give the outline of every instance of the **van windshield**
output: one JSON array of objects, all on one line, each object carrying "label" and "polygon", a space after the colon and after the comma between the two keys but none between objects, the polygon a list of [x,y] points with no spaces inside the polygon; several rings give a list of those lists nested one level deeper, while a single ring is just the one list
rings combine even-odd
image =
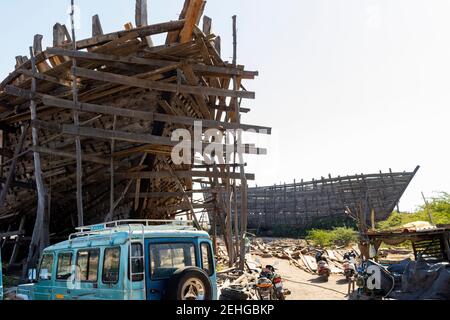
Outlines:
[{"label": "van windshield", "polygon": [[170,278],[176,270],[184,267],[196,265],[195,245],[191,243],[171,243],[169,244],[154,244],[150,245],[151,269],[151,276],[153,280],[160,280]]}]

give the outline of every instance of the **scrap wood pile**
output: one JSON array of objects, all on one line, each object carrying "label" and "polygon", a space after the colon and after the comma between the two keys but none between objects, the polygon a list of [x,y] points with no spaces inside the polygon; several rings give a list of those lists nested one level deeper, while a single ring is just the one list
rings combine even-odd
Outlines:
[{"label": "scrap wood pile", "polygon": [[[264,258],[268,258],[272,257],[289,260],[291,264],[309,273],[315,273],[317,269],[315,257],[318,248],[314,247],[305,240],[296,240],[290,239],[263,241],[263,239],[256,239],[251,243],[252,254],[260,256]],[[332,273],[343,273],[344,254],[349,250],[345,248],[338,248],[340,249],[325,250],[324,255],[327,259],[331,269]],[[355,245],[352,249],[359,255],[359,250]]]},{"label": "scrap wood pile", "polygon": [[[74,32],[70,33],[67,27],[58,23],[54,27],[53,47],[42,49],[42,36],[36,35],[29,56],[16,57],[16,68],[0,84],[0,180],[3,184],[0,199],[0,236],[9,239],[10,265],[28,252],[28,265],[35,264],[40,253],[50,242],[62,239],[76,227],[119,219],[196,219],[194,212],[207,212],[227,235],[236,234],[231,225],[231,203],[237,187],[244,193],[247,181],[254,179],[254,175],[245,173],[244,162],[230,162],[224,150],[263,154],[266,150],[243,144],[239,151],[233,141],[222,136],[217,139],[201,134],[211,127],[218,134],[227,130],[250,129],[270,134],[270,128],[240,123],[242,114],[251,110],[239,107],[242,99],[254,99],[255,93],[243,88],[244,80],[256,78],[258,72],[245,70],[244,66],[228,62],[221,59],[221,38],[212,33],[212,20],[204,15],[203,28],[198,27],[207,1],[186,0],[179,20],[151,25],[147,24],[147,0],[136,0],[136,27],[127,22],[124,30],[104,34],[98,15],[93,17],[91,38],[76,41]],[[190,135],[177,155],[185,161],[180,164],[173,162],[172,151],[180,142],[171,136],[177,128]],[[165,43],[155,44],[152,35],[165,34]],[[245,234],[246,224],[239,224],[239,234]],[[193,143],[196,127],[199,143]]]},{"label": "scrap wood pile", "polygon": [[258,274],[259,274],[258,269],[243,271],[239,270],[235,268],[231,268],[217,272],[217,283],[219,291],[219,298],[222,300],[258,300],[254,287]]}]

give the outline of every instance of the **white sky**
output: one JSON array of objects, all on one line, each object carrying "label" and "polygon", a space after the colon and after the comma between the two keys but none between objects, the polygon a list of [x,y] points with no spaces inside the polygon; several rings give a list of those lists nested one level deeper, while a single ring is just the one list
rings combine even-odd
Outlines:
[{"label": "white sky", "polygon": [[[267,0],[209,0],[205,13],[213,19],[213,31],[222,37],[223,58],[228,58],[232,55],[231,15],[238,15],[238,62],[261,72],[257,80],[245,82],[247,89],[257,92],[257,100],[244,102],[243,106],[252,108],[252,112],[244,117],[243,122],[274,127],[270,145],[262,139],[260,144],[269,148],[269,156],[252,157],[247,170],[256,173],[258,186],[303,179],[319,178],[330,173],[334,176],[361,173],[374,173],[380,170],[410,171],[420,164],[421,168],[401,201],[401,209],[410,210],[422,203],[420,191],[430,196],[436,191],[450,191],[449,141],[450,93],[450,0],[281,0],[276,2]],[[25,55],[35,33],[45,34],[45,45],[51,45],[52,26],[56,22],[66,23],[68,0],[44,0],[37,2],[26,0],[16,0],[2,4],[0,15],[0,27],[3,45],[0,62],[0,78],[4,78],[14,65],[13,57],[19,54]],[[77,0],[81,10],[81,27],[78,38],[89,36],[91,15],[99,13],[105,33],[115,31],[129,21],[134,21],[134,0]],[[184,0],[149,0],[150,19],[152,23],[175,20]],[[17,16],[26,23],[17,29]]]}]

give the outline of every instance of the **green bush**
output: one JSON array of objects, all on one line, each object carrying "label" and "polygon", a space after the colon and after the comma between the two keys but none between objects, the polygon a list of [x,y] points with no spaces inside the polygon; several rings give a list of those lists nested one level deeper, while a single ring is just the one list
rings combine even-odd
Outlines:
[{"label": "green bush", "polygon": [[346,246],[353,242],[357,241],[357,233],[354,229],[345,227],[337,227],[332,230],[314,229],[308,232],[307,239],[313,242],[314,244],[323,248],[332,246],[333,245],[342,246]]},{"label": "green bush", "polygon": [[322,247],[327,247],[331,245],[333,239],[332,238],[332,232],[328,230],[313,229],[308,232],[307,240],[311,240],[315,245]]},{"label": "green bush", "polygon": [[340,246],[347,246],[351,243],[356,242],[358,239],[358,234],[354,229],[343,227],[339,227],[337,228],[336,228],[332,231],[333,241],[334,244]]},{"label": "green bush", "polygon": [[425,221],[429,222],[429,217],[428,210],[431,212],[433,219],[434,224],[450,224],[450,194],[442,192],[436,197],[432,199],[429,203],[428,209],[425,205],[418,207],[416,211],[412,213],[402,213],[394,212],[388,219],[377,224],[377,228],[381,230],[396,228],[408,223],[418,221]]}]

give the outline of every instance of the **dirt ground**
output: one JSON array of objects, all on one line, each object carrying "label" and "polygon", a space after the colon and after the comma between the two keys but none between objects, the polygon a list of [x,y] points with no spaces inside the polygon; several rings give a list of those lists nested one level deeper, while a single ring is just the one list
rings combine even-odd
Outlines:
[{"label": "dirt ground", "polygon": [[269,258],[253,257],[256,259],[263,265],[273,264],[284,281],[284,288],[291,290],[291,295],[287,297],[287,300],[346,300],[350,299],[347,295],[348,289],[348,285],[344,276],[336,274],[331,275],[328,282],[319,279],[317,275],[310,274],[290,264],[288,260],[286,260],[275,258]]}]

